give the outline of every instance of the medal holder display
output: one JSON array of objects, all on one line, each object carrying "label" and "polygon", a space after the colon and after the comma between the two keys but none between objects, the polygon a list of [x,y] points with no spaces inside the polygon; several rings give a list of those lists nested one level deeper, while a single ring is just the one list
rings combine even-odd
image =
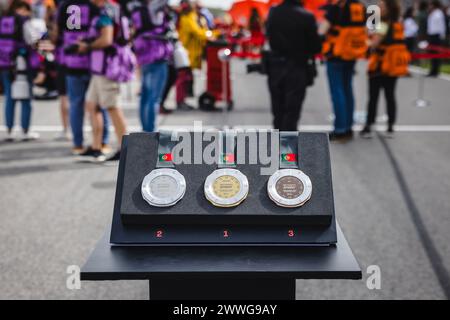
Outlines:
[{"label": "medal holder display", "polygon": [[184,196],[186,189],[186,181],[183,175],[176,170],[172,157],[172,151],[176,144],[176,142],[171,139],[172,136],[170,132],[159,132],[158,158],[155,170],[151,171],[144,179],[141,186],[141,191],[142,197],[150,206],[157,207],[168,207],[176,205]]},{"label": "medal holder display", "polygon": [[[185,188],[181,199],[172,199],[173,206],[153,206],[151,197],[144,198],[145,178],[161,168],[161,156],[171,156],[165,145],[161,146],[161,136],[157,133],[146,133],[132,134],[124,139],[118,177],[110,242],[114,245],[123,246],[327,246],[337,241],[328,135],[319,133],[295,133],[295,147],[292,148],[293,137],[288,138],[291,148],[284,150],[282,139],[280,154],[282,159],[279,171],[287,170],[293,173],[286,176],[275,177],[274,190],[283,196],[294,199],[298,189],[311,191],[309,195],[300,201],[301,206],[284,206],[277,204],[275,191],[270,197],[270,175],[262,175],[261,169],[269,166],[258,161],[254,164],[225,163],[219,164],[194,164],[195,152],[202,152],[212,142],[203,140],[201,132],[191,133],[192,161],[188,164],[170,165],[168,170],[176,170],[177,174],[161,178],[156,193],[166,194],[165,187],[178,184],[169,179],[184,178]],[[248,194],[237,206],[225,207],[205,195],[205,183],[210,176],[221,169],[238,171],[239,178],[246,177],[248,184]],[[258,154],[258,143],[246,143],[245,159],[249,159],[249,154]],[[236,160],[235,153],[223,147],[221,158]],[[218,182],[210,184],[217,187],[223,182],[219,177],[212,177]],[[283,164],[283,160],[295,159],[295,164]],[[233,179],[233,175],[225,175],[225,179]],[[268,136],[268,151],[272,142]],[[221,136],[224,142],[230,138]],[[292,190],[283,187],[286,183]],[[167,184],[166,178],[173,182]],[[232,195],[239,193],[237,189]],[[200,143],[200,148],[195,143]]]},{"label": "medal holder display", "polygon": [[249,188],[249,183],[247,178],[243,173],[236,169],[236,151],[237,145],[236,141],[237,137],[235,133],[219,132],[218,136],[219,148],[219,153],[217,158],[218,168],[206,178],[204,185],[204,193],[207,200],[214,206],[224,208],[230,208],[239,206],[248,196]]}]

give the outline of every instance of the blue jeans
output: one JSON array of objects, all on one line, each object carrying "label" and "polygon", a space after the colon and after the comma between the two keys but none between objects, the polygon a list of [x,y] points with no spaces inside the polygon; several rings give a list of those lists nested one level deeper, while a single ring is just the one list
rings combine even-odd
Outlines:
[{"label": "blue jeans", "polygon": [[[8,130],[12,130],[14,125],[15,111],[16,100],[12,99],[11,93],[12,79],[11,71],[1,71],[1,81],[2,79],[4,93],[5,115],[6,126]],[[22,109],[21,116],[21,125],[24,132],[28,132],[30,125],[32,109],[31,102],[31,98],[26,100],[21,100]]]},{"label": "blue jeans", "polygon": [[[85,96],[89,85],[90,77],[89,75],[67,75],[66,78],[67,93],[70,107],[69,110],[69,116],[73,137],[73,143],[75,147],[83,147],[83,128],[84,120],[85,100]],[[109,118],[106,110],[101,109],[104,121],[103,144],[108,144],[109,140]]]},{"label": "blue jeans", "polygon": [[352,128],[353,124],[354,102],[354,98],[352,86],[355,63],[354,61],[329,61],[327,64],[327,72],[330,90],[335,116],[334,132],[339,134],[349,132]]},{"label": "blue jeans", "polygon": [[168,76],[168,66],[167,62],[156,62],[158,63],[149,64],[142,66],[142,86],[140,106],[140,116],[143,129],[144,132],[151,132],[155,131],[155,126],[157,115],[159,112],[160,103],[164,91]]}]

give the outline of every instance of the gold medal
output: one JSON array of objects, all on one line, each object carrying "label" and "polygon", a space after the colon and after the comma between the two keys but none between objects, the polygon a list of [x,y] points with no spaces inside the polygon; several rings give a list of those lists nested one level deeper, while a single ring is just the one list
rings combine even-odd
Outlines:
[{"label": "gold medal", "polygon": [[205,196],[214,206],[221,207],[235,207],[242,203],[248,195],[249,189],[249,185],[247,177],[239,171],[235,169],[218,169],[208,176],[205,182],[204,188]]},{"label": "gold medal", "polygon": [[232,176],[228,176],[224,175],[216,179],[213,183],[213,190],[216,195],[221,198],[225,199],[229,199],[234,197],[240,192],[241,186],[240,182],[239,181],[236,177]]},{"label": "gold medal", "polygon": [[[219,154],[219,169],[214,171],[212,174],[207,177],[204,187],[205,198],[215,206],[220,207],[235,207],[242,203],[248,195],[249,189],[249,185],[247,177],[237,169],[234,169],[235,165],[235,159],[236,133],[232,134],[221,132],[219,134],[220,149],[222,153]],[[230,150],[233,152],[226,152]]]}]

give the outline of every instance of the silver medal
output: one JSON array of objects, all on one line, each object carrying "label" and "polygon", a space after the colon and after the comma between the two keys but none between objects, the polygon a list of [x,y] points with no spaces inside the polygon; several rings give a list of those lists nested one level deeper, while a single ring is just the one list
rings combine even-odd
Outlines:
[{"label": "silver medal", "polygon": [[163,168],[154,170],[144,178],[141,188],[142,197],[152,206],[159,207],[169,207],[174,205],[182,199],[186,191],[186,181],[183,175],[174,169],[166,168]]}]

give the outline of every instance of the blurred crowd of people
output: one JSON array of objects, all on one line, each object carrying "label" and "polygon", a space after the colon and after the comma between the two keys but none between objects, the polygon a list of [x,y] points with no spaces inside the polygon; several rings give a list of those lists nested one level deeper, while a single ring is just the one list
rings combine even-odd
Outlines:
[{"label": "blurred crowd of people", "polygon": [[[438,0],[434,0],[432,1],[422,1],[418,2],[413,6],[408,7],[403,14],[403,20],[406,42],[408,49],[412,52],[418,51],[418,44],[422,41],[426,41],[433,46],[443,46],[448,47],[450,43],[450,4],[446,7]],[[429,76],[434,77],[439,75],[442,59],[432,59],[430,69]]]},{"label": "blurred crowd of people", "polygon": [[[261,71],[268,73],[274,128],[284,131],[297,130],[303,103],[308,87],[313,85],[317,72],[315,64],[318,56],[325,62],[335,119],[335,128],[330,134],[330,140],[345,141],[353,137],[354,101],[352,83],[357,59],[369,59],[368,81],[369,85],[367,122],[361,135],[369,139],[375,119],[380,92],[384,90],[389,116],[387,134],[392,137],[396,120],[396,105],[395,90],[398,78],[407,75],[411,52],[416,51],[419,43],[426,40],[431,47],[440,47],[447,44],[449,36],[449,9],[445,9],[438,0],[423,1],[405,10],[403,16],[399,0],[380,0],[381,20],[371,27],[367,25],[366,6],[358,0],[330,0],[323,8],[323,18],[319,22],[313,14],[304,9],[301,0],[285,0],[270,9],[267,21],[255,7],[249,14],[248,24],[244,25],[224,19],[218,22],[210,12],[195,1],[183,0],[175,7],[169,5],[168,0],[3,0],[1,4],[0,35],[0,77],[5,99],[5,119],[7,130],[7,140],[14,141],[16,137],[13,130],[16,101],[22,105],[21,122],[24,140],[38,139],[38,134],[30,131],[33,95],[33,87],[45,87],[43,98],[54,96],[60,98],[60,111],[63,128],[60,139],[71,139],[73,144],[72,153],[85,160],[97,162],[116,161],[120,158],[120,146],[113,152],[110,147],[109,126],[114,126],[119,143],[127,130],[126,119],[120,107],[120,84],[130,82],[137,73],[141,82],[139,113],[143,132],[154,132],[158,113],[172,113],[165,105],[171,88],[175,86],[176,110],[194,110],[186,98],[193,96],[194,69],[201,69],[207,42],[224,37],[233,49],[239,48],[244,57],[262,56]],[[84,130],[85,117],[92,125],[92,137],[90,146],[85,143]],[[438,76],[441,59],[432,59],[430,76]]]},{"label": "blurred crowd of people", "polygon": [[[439,0],[423,1],[408,9],[402,15],[401,0],[381,0],[376,3],[379,9],[371,13],[376,15],[379,10],[380,17],[371,15],[366,11],[365,1],[353,0],[330,0],[320,9],[324,11],[323,19],[319,21],[310,13],[303,8],[301,1],[293,0],[284,0],[281,5],[271,8],[266,25],[266,33],[271,50],[267,58],[269,81],[274,119],[274,127],[280,130],[295,130],[300,119],[303,101],[308,87],[313,85],[316,74],[315,61],[319,55],[326,66],[329,88],[334,114],[334,129],[330,134],[330,141],[346,142],[354,137],[353,125],[354,121],[355,102],[353,90],[353,81],[357,60],[368,59],[368,95],[366,124],[360,134],[364,138],[372,138],[372,128],[375,123],[380,93],[384,92],[386,102],[388,118],[386,137],[393,137],[397,114],[396,90],[398,78],[409,75],[409,68],[414,52],[426,49],[428,53],[449,51],[445,47],[449,32],[448,10],[443,7]],[[442,59],[432,58],[429,76],[438,76]]]},{"label": "blurred crowd of people", "polygon": [[[8,141],[14,141],[16,136],[13,130],[16,101],[22,103],[21,122],[23,134],[22,140],[36,140],[40,135],[30,131],[33,95],[33,87],[46,84],[48,96],[55,92],[60,101],[63,130],[60,139],[72,139],[73,144],[72,153],[83,159],[96,162],[117,161],[120,157],[120,150],[112,152],[109,141],[109,123],[114,126],[119,144],[127,130],[125,117],[119,105],[120,84],[131,81],[134,75],[138,74],[141,80],[139,113],[143,132],[154,132],[158,113],[169,113],[165,103],[170,90],[175,85],[177,109],[192,110],[186,99],[193,94],[193,69],[200,69],[206,42],[217,35],[213,30],[214,19],[211,13],[196,2],[183,0],[175,7],[170,7],[167,0],[116,1],[110,0],[39,0],[29,1],[14,0],[3,1],[0,24],[0,67],[2,86],[5,98],[5,115]],[[87,147],[84,137],[84,126],[85,116],[89,119],[92,127],[92,143]],[[33,36],[27,37],[30,32]]]}]

